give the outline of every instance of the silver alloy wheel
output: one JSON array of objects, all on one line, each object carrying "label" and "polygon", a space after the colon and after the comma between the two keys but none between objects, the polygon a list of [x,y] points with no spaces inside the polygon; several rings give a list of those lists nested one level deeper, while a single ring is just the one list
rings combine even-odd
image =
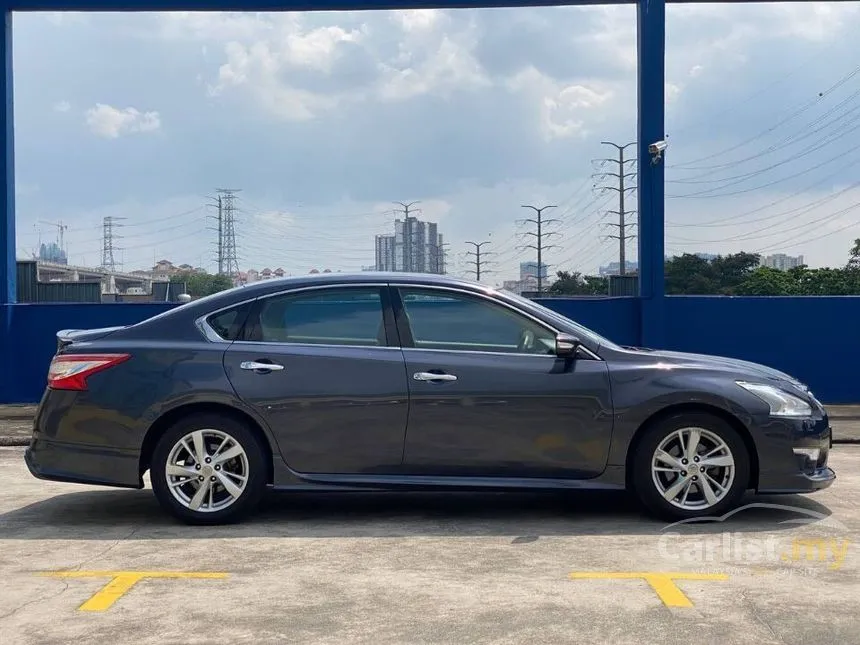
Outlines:
[{"label": "silver alloy wheel", "polygon": [[188,433],[173,446],[168,456],[165,475],[168,488],[175,499],[191,511],[207,513],[219,511],[231,506],[242,494],[247,486],[249,474],[249,460],[243,448],[230,434],[214,429],[201,429]]},{"label": "silver alloy wheel", "polygon": [[736,470],[734,458],[728,445],[716,434],[703,428],[690,427],[678,429],[663,439],[654,452],[651,465],[652,479],[662,497],[672,505],[685,510],[703,510],[716,505],[727,495],[733,484]]}]

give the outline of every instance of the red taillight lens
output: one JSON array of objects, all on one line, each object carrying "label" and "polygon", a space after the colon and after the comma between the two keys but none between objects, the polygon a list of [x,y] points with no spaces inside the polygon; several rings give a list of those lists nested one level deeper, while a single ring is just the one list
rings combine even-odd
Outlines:
[{"label": "red taillight lens", "polygon": [[94,354],[90,355],[78,354],[55,355],[49,368],[48,379],[48,387],[59,390],[73,390],[82,391],[88,389],[86,380],[89,376],[119,364],[131,358],[130,354]]}]

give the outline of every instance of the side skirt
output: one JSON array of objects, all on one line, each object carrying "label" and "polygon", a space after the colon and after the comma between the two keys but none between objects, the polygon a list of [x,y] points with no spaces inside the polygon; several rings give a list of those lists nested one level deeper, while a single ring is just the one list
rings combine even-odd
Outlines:
[{"label": "side skirt", "polygon": [[337,474],[311,474],[295,473],[281,464],[275,464],[273,488],[277,490],[390,490],[409,489],[432,490],[613,490],[625,490],[625,470],[623,466],[609,466],[599,477],[588,479],[527,478],[489,477],[434,476]]}]

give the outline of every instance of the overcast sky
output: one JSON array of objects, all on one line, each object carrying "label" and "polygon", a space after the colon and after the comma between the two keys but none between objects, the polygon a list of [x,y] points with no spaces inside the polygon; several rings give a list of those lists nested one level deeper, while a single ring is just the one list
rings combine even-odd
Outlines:
[{"label": "overcast sky", "polygon": [[[493,240],[495,280],[515,277],[517,264],[534,253],[519,251],[523,204],[557,204],[554,245],[545,255],[553,268],[591,272],[619,255],[605,209],[617,209],[617,194],[594,192],[596,160],[614,153],[599,141],[633,142],[636,135],[635,7],[613,7],[279,14],[15,14],[14,39],[18,254],[29,255],[41,240],[54,241],[62,219],[71,263],[93,265],[101,263],[101,221],[107,215],[125,217],[118,257],[126,270],[151,266],[156,258],[214,267],[214,189],[237,188],[240,268],[281,267],[294,274],[313,269],[354,270],[373,263],[373,235],[392,230],[393,202],[420,200],[421,218],[439,222],[455,272],[468,270],[465,241]],[[860,130],[860,7],[855,3],[792,3],[788,4],[669,6],[667,42],[667,251],[724,253],[741,250],[803,254],[810,265],[844,265],[853,238],[860,237]],[[628,242],[628,257],[636,258],[636,239]]]}]

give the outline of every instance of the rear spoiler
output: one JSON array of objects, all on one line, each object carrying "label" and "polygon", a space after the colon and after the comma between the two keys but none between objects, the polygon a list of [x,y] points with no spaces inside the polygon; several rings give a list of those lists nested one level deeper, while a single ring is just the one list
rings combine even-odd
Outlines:
[{"label": "rear spoiler", "polygon": [[106,336],[114,332],[125,328],[125,326],[116,326],[96,329],[67,329],[61,330],[56,333],[57,343],[56,351],[58,352],[77,341],[92,340]]}]

